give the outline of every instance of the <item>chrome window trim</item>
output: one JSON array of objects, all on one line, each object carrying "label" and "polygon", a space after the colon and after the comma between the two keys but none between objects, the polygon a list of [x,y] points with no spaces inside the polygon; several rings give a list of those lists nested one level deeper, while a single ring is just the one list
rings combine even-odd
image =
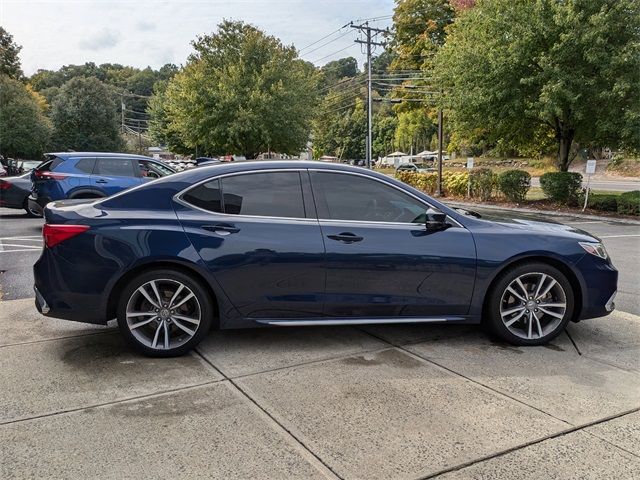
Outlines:
[{"label": "chrome window trim", "polygon": [[[229,214],[218,212],[214,212],[192,205],[181,197],[190,190],[210,181],[227,177],[248,174],[263,173],[286,172],[315,172],[344,174],[358,176],[377,181],[417,200],[418,202],[431,208],[435,207],[412,193],[382,179],[357,172],[316,168],[291,168],[279,169],[252,170],[248,171],[226,173],[207,178],[185,188],[173,196],[174,201],[186,207],[200,211],[220,218],[229,219],[237,218],[297,221],[304,223],[311,223],[318,224],[321,222],[362,225],[369,224],[374,225],[407,226],[426,225],[422,223],[392,222],[329,219],[290,217],[264,216]],[[448,221],[452,222],[455,227],[466,228],[456,220],[448,215],[447,215]]]},{"label": "chrome window trim", "polygon": [[[309,172],[333,173],[337,172],[343,174],[358,176],[377,181],[417,200],[418,202],[431,208],[437,208],[412,193],[384,180],[368,175],[357,172],[310,168]],[[319,219],[320,222],[358,223],[363,224],[363,223],[395,225],[426,225],[423,223],[391,222],[365,221],[356,220],[326,219]],[[454,223],[454,226],[466,228],[456,220],[448,215],[447,216],[448,220]]]},{"label": "chrome window trim", "polygon": [[285,172],[295,172],[299,173],[308,171],[306,168],[287,168],[285,169],[276,169],[254,170],[239,172],[231,172],[210,177],[187,187],[173,196],[175,202],[187,207],[193,209],[215,216],[221,219],[255,219],[280,220],[289,222],[294,221],[306,223],[318,224],[318,218],[296,217],[266,216],[230,214],[219,212],[213,212],[191,204],[181,197],[190,190],[216,179],[220,180],[225,177],[242,175],[247,174]]}]

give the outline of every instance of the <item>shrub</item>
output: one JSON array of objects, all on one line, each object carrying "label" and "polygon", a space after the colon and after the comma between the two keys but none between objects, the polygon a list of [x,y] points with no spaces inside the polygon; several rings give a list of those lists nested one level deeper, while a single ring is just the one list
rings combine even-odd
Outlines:
[{"label": "shrub", "polygon": [[498,187],[502,193],[509,201],[516,202],[523,202],[531,185],[531,177],[528,172],[521,170],[509,170],[500,174],[497,181]]},{"label": "shrub", "polygon": [[471,171],[469,175],[471,184],[471,196],[475,198],[479,198],[484,201],[488,200],[491,198],[497,179],[497,175],[493,173],[491,169],[487,168],[479,168]]},{"label": "shrub", "polygon": [[467,191],[469,176],[468,172],[464,171],[465,172],[443,172],[443,190],[446,195],[461,196],[465,196]]},{"label": "shrub", "polygon": [[621,214],[636,215],[640,215],[640,190],[636,190],[634,191],[626,192],[618,196],[617,203],[617,212]]},{"label": "shrub", "polygon": [[588,200],[588,207],[597,210],[605,211],[616,212],[618,208],[618,202],[617,204],[618,195],[596,194],[590,194]]},{"label": "shrub", "polygon": [[544,193],[550,200],[568,205],[576,205],[580,196],[582,188],[582,174],[575,172],[549,172],[544,174],[540,178],[540,184]]}]

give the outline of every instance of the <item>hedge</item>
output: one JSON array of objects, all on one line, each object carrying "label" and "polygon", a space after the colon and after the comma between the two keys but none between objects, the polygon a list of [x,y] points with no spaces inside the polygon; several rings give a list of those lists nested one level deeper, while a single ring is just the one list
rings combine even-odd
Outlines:
[{"label": "hedge", "polygon": [[577,205],[582,191],[582,174],[575,172],[550,172],[543,174],[540,178],[540,184],[544,194],[552,201],[568,205]]},{"label": "hedge", "polygon": [[493,191],[497,183],[497,176],[490,168],[477,168],[470,171],[470,182],[471,196],[475,198],[479,198],[483,201],[487,201],[492,197]]},{"label": "hedge", "polygon": [[617,209],[618,213],[622,214],[635,215],[640,215],[640,190],[626,192],[618,196],[617,201]]},{"label": "hedge", "polygon": [[587,206],[592,209],[604,211],[615,212],[618,210],[618,200],[619,195],[603,194],[590,194],[588,200]]},{"label": "hedge", "polygon": [[503,195],[510,201],[515,202],[523,202],[531,185],[531,176],[528,172],[521,170],[510,170],[502,173],[498,176],[498,186]]}]

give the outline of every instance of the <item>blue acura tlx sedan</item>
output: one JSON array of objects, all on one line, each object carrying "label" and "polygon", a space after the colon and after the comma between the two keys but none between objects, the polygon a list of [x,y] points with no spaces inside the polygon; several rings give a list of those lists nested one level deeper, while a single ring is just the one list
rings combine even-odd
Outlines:
[{"label": "blue acura tlx sedan", "polygon": [[540,345],[561,334],[568,322],[607,315],[613,310],[618,274],[600,240],[584,232],[558,224],[526,220],[480,218],[448,207],[421,192],[384,175],[356,167],[292,161],[231,163],[199,168],[171,175],[104,199],[74,200],[50,203],[45,209],[44,248],[34,268],[37,309],[46,316],[99,324],[116,317],[122,334],[143,353],[158,356],[181,355],[196,346],[213,326],[225,329],[261,326],[342,325],[396,323],[483,323],[504,340],[517,345]]}]

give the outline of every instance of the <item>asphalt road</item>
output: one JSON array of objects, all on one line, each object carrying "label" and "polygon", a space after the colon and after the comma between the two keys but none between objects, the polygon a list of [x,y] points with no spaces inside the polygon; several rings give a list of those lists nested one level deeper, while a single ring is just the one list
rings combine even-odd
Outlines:
[{"label": "asphalt road", "polygon": [[[640,190],[640,180],[615,180],[596,178],[590,181],[589,186],[591,190],[593,190],[623,192],[636,190]],[[540,187],[539,177],[533,177],[530,184],[534,187]],[[582,187],[586,187],[586,175],[583,173],[585,180]]]},{"label": "asphalt road", "polygon": [[[33,282],[31,267],[40,254],[42,220],[28,218],[22,211],[0,208],[0,273],[0,299],[7,300],[33,297]],[[519,215],[542,220],[551,220],[571,225],[596,235],[602,239],[620,273],[619,282],[619,292],[616,303],[619,310],[640,316],[640,241],[640,225],[634,225],[619,223],[614,220],[608,221],[591,220],[582,218],[564,217],[542,214],[520,214]],[[473,208],[481,212],[482,208]]]}]

